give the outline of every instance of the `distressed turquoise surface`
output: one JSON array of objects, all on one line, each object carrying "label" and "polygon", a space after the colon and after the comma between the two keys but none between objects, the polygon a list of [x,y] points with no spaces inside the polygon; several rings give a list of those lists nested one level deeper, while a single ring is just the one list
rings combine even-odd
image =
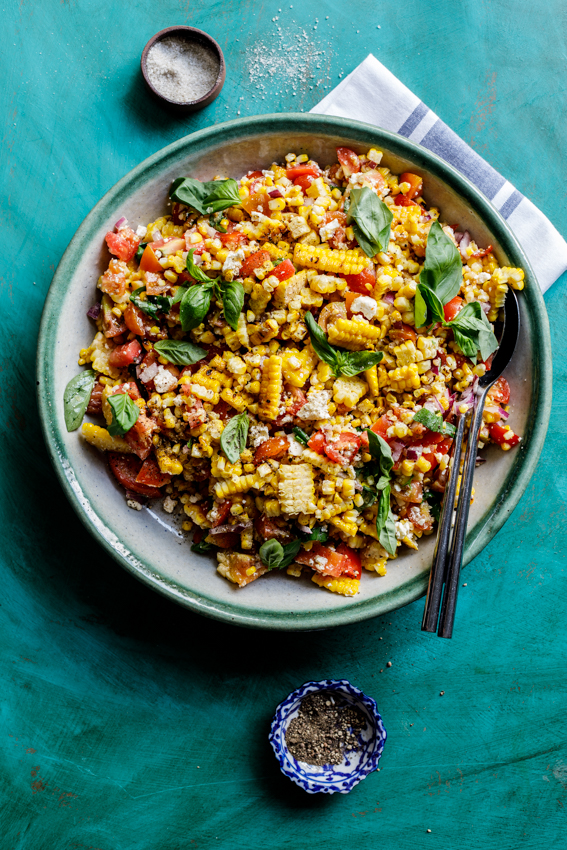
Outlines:
[{"label": "distressed turquoise surface", "polygon": [[[308,109],[371,51],[567,233],[563,147],[567,126],[564,91],[567,18],[558,0],[535,6],[526,2],[385,2],[359,7],[342,3],[205,3],[24,0],[5,5],[0,97],[4,122],[1,168],[4,258],[1,271],[2,531],[2,593],[0,599],[0,827],[2,850],[179,850],[187,848],[325,848],[332,844],[369,848],[553,848],[566,846],[567,746],[565,739],[565,471],[565,277],[546,295],[556,356],[552,423],[540,464],[518,508],[491,544],[465,571],[455,638],[449,643],[419,632],[423,602],[361,625],[308,634],[256,634],[199,618],[171,604],[127,575],[94,544],[65,500],[42,445],[34,397],[34,353],[41,310],[53,271],[78,224],[103,193],[140,160],[187,132],[239,115]],[[347,797],[309,798],[279,774],[265,737],[275,704],[302,681],[325,677],[346,677],[376,699],[389,735],[380,769]],[[227,81],[219,99],[204,112],[184,119],[172,118],[147,98],[137,69],[141,50],[153,32],[178,22],[204,28],[219,41],[227,59]],[[281,71],[258,77],[258,55],[275,68],[268,50],[287,46],[301,65],[292,83]]]}]

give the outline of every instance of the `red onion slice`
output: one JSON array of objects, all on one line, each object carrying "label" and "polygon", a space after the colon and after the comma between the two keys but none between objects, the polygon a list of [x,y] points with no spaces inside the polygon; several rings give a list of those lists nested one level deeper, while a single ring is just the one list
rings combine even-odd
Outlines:
[{"label": "red onion slice", "polygon": [[407,459],[413,461],[417,461],[423,452],[423,447],[413,446],[407,449],[406,453]]},{"label": "red onion slice", "polygon": [[99,317],[101,312],[101,307],[100,302],[92,306],[87,312],[86,316],[96,321]]},{"label": "red onion slice", "polygon": [[274,189],[268,192],[268,196],[273,199],[277,198],[281,198],[284,197],[280,190],[276,189]]},{"label": "red onion slice", "polygon": [[466,254],[466,250],[470,244],[471,240],[471,237],[468,231],[465,231],[463,234],[461,239],[459,243],[459,250],[463,259],[468,259],[468,255]]},{"label": "red onion slice", "polygon": [[115,223],[114,227],[117,232],[121,229],[122,229],[128,226],[128,220],[123,216]]},{"label": "red onion slice", "polygon": [[404,448],[404,444],[398,441],[392,441],[390,446],[392,453],[392,458],[394,463],[398,461],[402,453]]},{"label": "red onion slice", "polygon": [[139,372],[138,376],[139,380],[143,383],[149,383],[157,374],[159,370],[158,364],[154,362],[150,364],[142,370],[138,370]]},{"label": "red onion slice", "polygon": [[239,523],[232,525],[229,524],[217,526],[208,530],[208,535],[213,536],[229,532],[230,533],[238,533],[252,527],[252,521],[247,521],[249,522]]},{"label": "red onion slice", "polygon": [[509,416],[509,413],[505,410],[503,408],[499,407],[498,409],[502,419],[506,420]]},{"label": "red onion slice", "polygon": [[388,292],[381,296],[381,300],[389,304],[393,304],[395,299],[395,294],[392,292]]}]

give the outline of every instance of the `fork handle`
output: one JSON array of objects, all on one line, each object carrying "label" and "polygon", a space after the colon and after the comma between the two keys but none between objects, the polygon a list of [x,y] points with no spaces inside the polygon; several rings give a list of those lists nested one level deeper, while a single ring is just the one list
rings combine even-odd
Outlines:
[{"label": "fork handle", "polygon": [[466,414],[461,414],[458,421],[457,430],[454,441],[451,462],[447,484],[443,500],[434,555],[430,575],[421,629],[428,632],[437,632],[439,612],[448,556],[452,521],[454,514],[456,487],[459,474],[461,452]]},{"label": "fork handle", "polygon": [[466,535],[472,488],[478,448],[478,440],[486,396],[486,389],[477,399],[473,417],[471,424],[461,483],[452,543],[452,551],[445,581],[445,587],[438,632],[438,636],[445,638],[452,637],[455,616],[464,546]]}]

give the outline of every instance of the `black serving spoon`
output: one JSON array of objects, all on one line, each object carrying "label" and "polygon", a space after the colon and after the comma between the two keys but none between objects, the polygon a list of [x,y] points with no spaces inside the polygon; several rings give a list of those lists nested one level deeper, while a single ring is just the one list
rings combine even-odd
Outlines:
[{"label": "black serving spoon", "polygon": [[[520,325],[519,307],[514,290],[510,288],[506,296],[504,322],[499,346],[489,369],[479,380],[472,412],[453,534],[450,542],[456,490],[459,473],[463,433],[468,413],[459,416],[448,480],[446,486],[422,624],[422,631],[435,632],[439,618],[438,636],[451,639],[453,630],[462,561],[477,454],[478,439],[483,419],[483,411],[488,391],[502,374],[512,358],[518,340]],[[438,615],[444,582],[445,586],[440,619]]]}]

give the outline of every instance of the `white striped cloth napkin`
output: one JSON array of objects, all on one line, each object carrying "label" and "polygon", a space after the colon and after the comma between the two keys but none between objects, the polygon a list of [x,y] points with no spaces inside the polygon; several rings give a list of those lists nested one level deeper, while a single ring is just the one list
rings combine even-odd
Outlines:
[{"label": "white striped cloth napkin", "polygon": [[557,230],[540,210],[471,148],[380,62],[371,54],[311,111],[317,113],[355,119],[376,125],[410,139],[435,153],[465,175],[493,204],[508,223],[528,256],[542,290],[546,291],[567,268],[567,244]]}]

